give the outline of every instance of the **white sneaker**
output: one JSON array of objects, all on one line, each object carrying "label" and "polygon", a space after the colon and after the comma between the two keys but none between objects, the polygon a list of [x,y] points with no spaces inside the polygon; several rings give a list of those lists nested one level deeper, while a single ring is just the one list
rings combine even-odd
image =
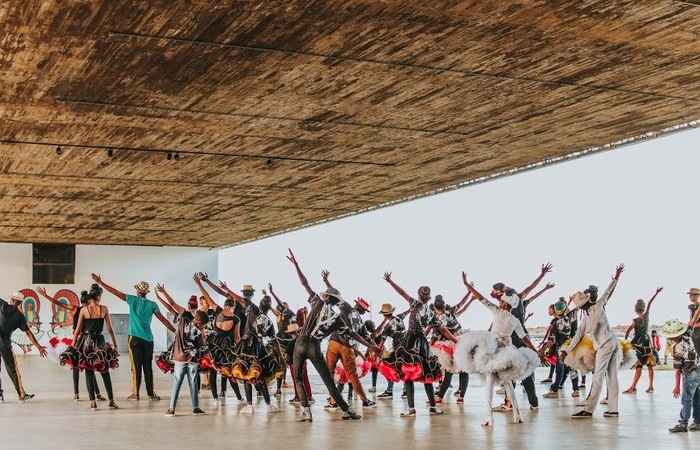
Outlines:
[{"label": "white sneaker", "polygon": [[240,410],[240,414],[252,414],[254,413],[254,409],[252,405],[249,404],[245,406]]},{"label": "white sneaker", "polygon": [[587,403],[587,399],[584,399],[579,401],[574,405],[579,406],[585,406]]},{"label": "white sneaker", "polygon": [[604,398],[604,399],[600,401],[600,404],[605,405],[609,404],[608,403],[608,399]]},{"label": "white sneaker", "polygon": [[307,421],[311,422],[313,421],[311,412],[310,407],[304,407],[302,413],[297,419],[298,422],[303,422]]},{"label": "white sneaker", "polygon": [[280,411],[278,407],[272,404],[268,404],[267,407],[267,412],[270,413],[276,413]]}]

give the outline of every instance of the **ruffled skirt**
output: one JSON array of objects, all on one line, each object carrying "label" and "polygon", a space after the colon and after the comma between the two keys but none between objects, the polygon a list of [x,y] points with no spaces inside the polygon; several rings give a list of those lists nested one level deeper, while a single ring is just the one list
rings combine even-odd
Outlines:
[{"label": "ruffled skirt", "polygon": [[232,377],[254,384],[263,383],[282,376],[283,372],[283,368],[279,363],[277,355],[274,346],[274,342],[265,346],[257,337],[250,339],[242,339],[239,344],[237,351],[237,356],[234,361],[231,372]]},{"label": "ruffled skirt", "polygon": [[156,364],[159,369],[165,374],[172,373],[174,372],[174,363],[172,354],[174,343],[171,343],[167,350],[160,353],[156,358]]},{"label": "ruffled skirt", "polygon": [[422,383],[430,383],[442,380],[442,373],[440,364],[437,357],[431,353],[427,339],[422,333],[413,333],[406,336],[403,341],[398,344],[392,352],[379,363],[379,370],[388,380],[393,382],[406,381],[412,381]]},{"label": "ruffled skirt", "polygon": [[[51,361],[58,365],[62,365],[60,359],[60,355],[69,349],[72,344],[72,339],[68,337],[60,338],[56,337],[52,337],[49,341],[49,345],[46,346],[47,356]],[[67,369],[70,369],[70,367],[63,366]]]},{"label": "ruffled skirt", "polygon": [[208,346],[210,350],[212,363],[218,373],[227,378],[233,378],[232,372],[235,361],[238,356],[237,349],[231,338],[224,336],[220,336],[216,334],[212,334],[207,341]]},{"label": "ruffled skirt", "polygon": [[[364,359],[358,356],[355,360],[356,364],[356,371],[358,378],[364,377],[372,368],[372,362]],[[337,365],[335,370],[334,377],[334,381],[337,383],[344,384],[349,383],[349,379],[346,371],[341,363]]]},{"label": "ruffled skirt", "polygon": [[81,370],[90,370],[103,373],[118,367],[118,357],[116,352],[111,344],[106,344],[104,336],[98,335],[82,334],[77,339],[74,346],[69,347],[64,352],[60,354],[59,359],[61,365],[67,365],[72,368],[77,368]]},{"label": "ruffled skirt", "polygon": [[537,353],[527,347],[517,348],[509,341],[498,340],[490,331],[471,331],[462,336],[454,351],[454,361],[458,370],[469,373],[483,376],[494,373],[499,381],[519,381],[526,378],[532,374],[536,368],[540,366],[540,359]]},{"label": "ruffled skirt", "polygon": [[[585,335],[573,350],[565,357],[564,364],[574,369],[579,371],[583,374],[592,373],[595,368],[596,352],[593,341],[588,335]],[[633,345],[629,341],[618,338],[620,348],[620,352],[622,356],[619,367],[629,367],[635,364],[637,360],[637,355]],[[565,345],[566,347],[570,341],[567,341]]]}]

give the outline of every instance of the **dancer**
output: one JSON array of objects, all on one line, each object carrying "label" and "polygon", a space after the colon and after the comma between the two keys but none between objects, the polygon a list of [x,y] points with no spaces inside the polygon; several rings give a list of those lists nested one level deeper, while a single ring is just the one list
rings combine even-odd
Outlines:
[{"label": "dancer", "polygon": [[[285,362],[289,367],[292,378],[295,393],[294,398],[290,399],[288,403],[298,403],[302,402],[298,393],[293,362],[294,348],[298,337],[299,325],[296,323],[292,323],[287,326],[286,333],[291,337],[285,349]],[[315,399],[313,398],[306,365],[304,361],[303,374],[303,386],[309,403],[314,403]]]},{"label": "dancer", "polygon": [[576,307],[582,309],[587,314],[583,319],[570,343],[560,353],[560,358],[565,359],[568,353],[572,352],[586,334],[591,335],[596,352],[595,368],[593,374],[593,379],[586,404],[583,410],[572,415],[572,419],[580,419],[591,418],[597,406],[603,385],[603,380],[607,379],[608,393],[608,411],[604,412],[604,417],[618,417],[619,386],[618,381],[618,363],[620,356],[620,347],[617,336],[608,321],[605,308],[618,282],[620,276],[624,269],[624,264],[620,264],[616,269],[611,282],[601,297],[599,299],[597,286],[591,286],[582,293],[577,291],[573,296],[573,301]]},{"label": "dancer", "polygon": [[[76,306],[72,304],[58,301],[55,297],[49,296],[45,288],[38,286],[37,290],[38,293],[59,308],[65,309],[73,313],[72,320],[72,331],[75,332],[79,316],[80,310],[87,305],[88,299],[88,291],[82,291],[80,298],[80,305]],[[49,342],[51,346],[49,356],[53,361],[59,364],[59,355],[68,348],[69,344],[63,343],[56,337],[56,345],[54,348],[53,339]],[[79,401],[79,379],[80,369],[77,367],[71,367],[73,381],[74,393],[74,401]],[[94,386],[95,392],[95,399],[102,401],[106,401],[105,397],[101,395],[98,384],[96,382]],[[92,289],[100,287],[93,283]],[[74,341],[66,339],[66,342],[72,343]]]},{"label": "dancer", "polygon": [[[466,391],[469,381],[469,374],[460,370],[455,366],[453,357],[455,344],[450,341],[441,333],[437,330],[434,330],[435,341],[431,345],[431,350],[438,358],[444,370],[444,375],[435,400],[437,404],[441,404],[446,393],[449,388],[454,373],[459,373],[459,386],[456,394],[458,404],[463,404]],[[433,304],[434,310],[442,326],[450,332],[453,336],[457,337],[465,332],[457,319],[472,304],[469,300],[472,294],[468,292],[458,304],[454,307],[447,305],[441,295],[437,295]]]},{"label": "dancer", "polygon": [[[525,325],[526,309],[528,305],[546,291],[554,287],[554,283],[549,283],[541,290],[528,299],[529,293],[539,284],[547,273],[552,272],[552,263],[542,264],[540,273],[536,279],[527,287],[518,293],[516,292],[518,298],[511,312],[520,322],[523,329],[527,332]],[[533,371],[531,375],[522,380],[522,384],[526,392],[531,409],[536,410],[539,405],[539,400],[537,396]],[[507,286],[503,283],[497,283],[493,285],[492,297],[498,299],[503,293]],[[495,408],[495,411],[500,412],[510,411],[513,407],[507,394],[504,403]],[[511,337],[513,343],[517,348],[521,348],[525,346],[520,337],[514,334]]]},{"label": "dancer", "polygon": [[343,412],[342,419],[361,419],[361,415],[357,414],[345,401],[335,385],[327,364],[323,357],[320,342],[335,331],[341,331],[369,348],[374,352],[378,352],[378,348],[365,340],[350,328],[337,313],[333,310],[333,306],[343,301],[338,290],[333,288],[327,289],[323,294],[319,295],[311,288],[306,277],[301,270],[293,252],[289,249],[288,259],[294,266],[301,283],[309,295],[310,312],[299,332],[299,336],[295,345],[293,357],[294,374],[297,392],[301,399],[303,411],[296,421],[303,422],[313,420],[308,397],[303,385],[303,370],[305,362],[309,360],[313,364],[330,394]]},{"label": "dancer", "polygon": [[[406,329],[404,323],[404,319],[410,313],[410,309],[394,316],[395,307],[388,303],[384,303],[381,308],[380,313],[384,318],[373,334],[382,338],[377,345],[382,349],[387,338],[392,339],[392,349],[383,360],[379,361],[378,366],[381,373],[383,364],[388,364],[392,366],[392,362],[396,360],[394,354],[396,350],[406,338]],[[383,373],[388,383],[386,390],[377,396],[378,399],[393,399],[394,376],[388,377]],[[389,366],[390,374],[395,373]],[[405,389],[403,397],[405,397]]]},{"label": "dancer", "polygon": [[103,281],[100,275],[92,273],[92,277],[95,282],[119,299],[126,302],[129,308],[129,316],[128,341],[132,375],[132,393],[127,399],[139,401],[142,372],[149,400],[160,400],[153,387],[153,373],[152,369],[153,353],[153,334],[151,328],[152,317],[154,316],[169,330],[175,333],[176,331],[172,324],[163,316],[155,302],[145,297],[150,292],[148,282],[142,281],[134,286],[137,296],[126,294],[107,284]]},{"label": "dancer", "polygon": [[[564,382],[570,372],[574,375],[571,379],[573,388],[572,397],[579,397],[578,375],[576,371],[565,365],[563,359],[559,357],[559,350],[565,345],[566,341],[570,339],[575,335],[578,323],[577,322],[578,310],[569,311],[566,302],[561,299],[554,305],[555,317],[551,322],[550,328],[554,340],[548,350],[548,352],[554,355],[555,359],[554,363],[556,371],[556,376],[554,381],[551,385],[549,391],[543,395],[543,398],[559,398],[558,390],[563,387]],[[542,355],[546,357],[543,351]]]},{"label": "dancer", "polygon": [[[268,288],[270,293],[275,300],[278,306],[278,309],[272,308],[271,310],[276,317],[277,325],[277,339],[280,349],[283,354],[286,354],[286,347],[289,343],[291,339],[290,335],[286,331],[290,324],[296,322],[296,315],[291,311],[287,302],[283,302],[275,293],[271,284],[268,284]],[[277,378],[277,389],[274,395],[276,397],[281,397],[281,388],[287,387],[286,378],[287,369],[283,366],[283,372],[281,376]]]},{"label": "dancer", "polygon": [[[350,399],[353,389],[362,401],[363,408],[374,406],[375,402],[368,398],[359,379],[357,371],[355,342],[344,334],[336,331],[331,334],[326,353],[326,361],[330,372],[335,373],[338,360],[342,363],[348,381],[351,385],[352,389],[349,394]],[[349,303],[344,302],[339,305],[340,315],[343,321],[349,326],[350,330],[363,337],[367,342],[372,343],[371,335],[365,327],[362,317],[369,310],[370,306],[366,300],[360,298],[356,300],[354,309]],[[328,289],[336,289],[329,281],[330,272],[326,270],[321,272],[323,281]],[[336,409],[337,405],[331,397],[327,407]]]},{"label": "dancer", "polygon": [[[366,351],[364,357],[367,360],[371,363],[371,386],[367,391],[371,393],[376,393],[376,387],[379,373],[378,364],[380,360],[377,356],[371,355],[369,351]],[[370,334],[370,342],[376,345],[382,350],[384,349],[380,345],[381,338],[376,335],[375,332],[377,328],[376,324],[371,320],[366,320],[364,323],[365,327]]]},{"label": "dancer", "polygon": [[[687,326],[676,319],[666,320],[660,333],[673,343],[673,366],[675,370],[675,387],[673,391],[674,398],[681,397],[682,407],[678,424],[669,429],[670,434],[691,431],[700,431],[700,356],[692,341],[692,330]],[[693,423],[688,424],[692,416]]]},{"label": "dancer", "polygon": [[[419,300],[413,298],[391,279],[391,272],[385,272],[384,279],[393,287],[395,291],[410,304],[410,312],[406,337],[394,353],[395,359],[393,363],[394,374],[388,371],[390,377],[394,376],[404,381],[408,403],[408,408],[405,412],[401,413],[401,417],[416,417],[414,381],[423,382],[429,405],[429,414],[434,415],[444,414],[442,410],[436,406],[433,381],[441,379],[441,368],[436,356],[431,354],[428,342],[425,336],[425,329],[429,325],[436,329],[450,341],[457,342],[456,338],[442,325],[428,304],[430,297],[430,288],[422,285],[418,290]],[[385,364],[382,368],[389,368]]]},{"label": "dancer", "polygon": [[[236,347],[241,340],[240,319],[235,313],[236,301],[227,298],[222,309],[201,283],[202,277],[206,275],[201,272],[194,275],[194,280],[201,293],[200,304],[205,304],[214,308],[208,308],[207,312],[211,322],[203,328],[206,336],[208,347],[212,356],[212,361],[217,370],[209,370],[209,383],[214,403],[218,403],[220,398],[225,399],[227,381],[231,386],[238,401],[243,400],[237,380],[233,376],[232,370],[237,354]],[[221,393],[217,394],[217,375],[221,373]],[[215,311],[215,316],[211,316],[208,311]]]},{"label": "dancer", "polygon": [[267,413],[275,413],[280,411],[271,402],[267,383],[281,374],[281,369],[284,363],[276,338],[273,324],[267,315],[271,308],[271,299],[264,290],[259,306],[251,302],[255,291],[251,285],[244,285],[241,296],[230,290],[224,282],[220,282],[219,286],[238,302],[241,306],[245,305],[246,325],[237,352],[238,354],[232,368],[232,375],[236,378],[245,381],[244,388],[247,405],[241,410],[241,414],[252,414],[254,411],[252,403],[252,391],[253,385],[261,393],[267,406]]},{"label": "dancer", "polygon": [[649,377],[649,386],[645,393],[654,393],[654,367],[656,364],[654,356],[653,347],[649,333],[649,316],[652,304],[658,295],[663,289],[663,287],[658,287],[655,293],[649,301],[646,307],[644,300],[638,299],[635,305],[634,309],[638,317],[633,320],[625,335],[626,341],[631,331],[634,330],[634,336],[631,342],[635,349],[637,356],[637,361],[633,367],[635,370],[635,374],[631,386],[622,393],[629,394],[637,394],[636,386],[641,376],[642,368],[646,365],[648,369]]},{"label": "dancer", "polygon": [[210,317],[203,311],[197,310],[194,314],[176,303],[166,291],[164,285],[158,284],[155,289],[162,294],[176,313],[176,320],[178,324],[173,347],[174,377],[169,408],[165,413],[165,417],[174,417],[179,394],[184,378],[187,377],[193,411],[193,415],[198,416],[207,414],[199,406],[199,389],[197,376],[198,362],[208,351],[203,328],[207,323]]},{"label": "dancer", "polygon": [[[97,411],[96,387],[97,383],[95,372],[99,372],[102,377],[108,397],[110,409],[119,409],[115,402],[109,370],[118,367],[118,358],[119,354],[114,332],[107,307],[99,304],[103,288],[94,284],[87,296],[87,305],[81,308],[78,316],[78,320],[73,335],[73,345],[60,355],[61,364],[67,364],[73,368],[78,368],[85,371],[86,382],[90,403],[89,410]],[[105,324],[112,342],[112,346],[106,343],[102,332]]]},{"label": "dancer", "polygon": [[[487,300],[472,284],[468,283],[466,273],[462,272],[462,277],[465,286],[473,296],[492,312],[494,319],[490,331],[472,331],[463,335],[455,350],[455,364],[463,371],[470,373],[478,373],[485,377],[487,408],[487,415],[481,426],[493,426],[493,411],[492,407],[493,389],[496,384],[501,382],[512,405],[513,423],[523,423],[514,389],[513,382],[531,376],[540,363],[547,365],[543,356],[539,355],[526,333],[520,321],[513,315],[511,310],[518,306],[519,296],[513,288],[505,288],[498,297],[498,306]],[[517,348],[512,341],[513,333],[520,338],[526,348]]]},{"label": "dancer", "polygon": [[[10,299],[11,303],[6,302],[5,300],[0,298],[0,360],[2,360],[19,397],[19,401],[23,402],[34,397],[34,394],[27,394],[23,387],[20,373],[12,347],[11,335],[17,329],[22,330],[26,335],[29,340],[37,349],[42,357],[46,356],[46,349],[38,343],[34,335],[28,327],[26,318],[21,312],[18,307],[24,297],[20,292],[12,292]],[[4,395],[0,381],[0,403],[4,403]]]}]

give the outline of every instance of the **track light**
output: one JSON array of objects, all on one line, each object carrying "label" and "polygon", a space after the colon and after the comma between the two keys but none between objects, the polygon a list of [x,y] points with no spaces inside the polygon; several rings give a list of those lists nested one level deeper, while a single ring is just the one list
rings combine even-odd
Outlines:
[{"label": "track light", "polygon": [[113,149],[108,149],[107,152],[108,157],[112,157],[113,155]]},{"label": "track light", "polygon": [[273,160],[272,158],[268,158],[267,161],[267,165],[270,169],[273,165]]},{"label": "track light", "polygon": [[62,150],[60,146],[57,146],[56,149],[56,153],[57,155],[61,155],[62,154]]},{"label": "track light", "polygon": [[175,161],[179,161],[180,157],[179,158],[179,153],[175,153],[174,155],[174,159]]},{"label": "track light", "polygon": [[168,152],[166,156],[167,161],[168,160],[171,160],[173,156],[171,152]]}]

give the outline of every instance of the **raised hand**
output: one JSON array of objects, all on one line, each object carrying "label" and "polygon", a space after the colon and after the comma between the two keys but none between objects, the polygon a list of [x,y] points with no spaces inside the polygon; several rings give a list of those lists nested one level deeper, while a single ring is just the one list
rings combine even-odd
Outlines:
[{"label": "raised hand", "polygon": [[263,296],[267,295],[267,291],[264,289],[262,289],[262,292]]},{"label": "raised hand", "polygon": [[620,263],[616,268],[615,274],[613,278],[616,280],[618,280],[625,267],[624,263]]},{"label": "raised hand", "polygon": [[541,270],[542,275],[552,271],[553,266],[551,263],[547,263],[542,265]]},{"label": "raised hand", "polygon": [[383,276],[383,279],[388,282],[390,282],[392,281],[391,278],[392,273],[390,272],[385,272]]},{"label": "raised hand", "polygon": [[330,276],[330,271],[324,269],[324,270],[321,271],[321,275],[324,282],[327,282],[328,280],[329,274]]},{"label": "raised hand", "polygon": [[272,294],[273,292],[273,288],[271,283],[268,283],[268,288],[270,293]]},{"label": "raised hand", "polygon": [[465,286],[466,286],[470,283],[467,280],[467,276],[465,272],[463,270],[462,273],[462,279]]},{"label": "raised hand", "polygon": [[544,289],[546,290],[553,289],[551,288],[555,287],[555,283],[553,283],[549,282],[549,284],[548,282]]},{"label": "raised hand", "polygon": [[45,288],[40,286],[37,287],[37,292],[41,295],[45,297],[47,297],[47,292]]},{"label": "raised hand", "polygon": [[297,265],[297,262],[295,257],[291,249],[288,249],[289,253],[289,254],[287,257],[287,259],[295,265]]},{"label": "raised hand", "polygon": [[658,288],[657,286],[656,292],[657,294],[661,292],[663,290],[663,286],[659,286]]},{"label": "raised hand", "polygon": [[99,284],[102,284],[102,280],[100,275],[98,274],[92,273],[91,276],[94,281]]},{"label": "raised hand", "polygon": [[164,293],[165,292],[165,288],[163,284],[158,283],[157,285],[156,283],[156,292]]}]

